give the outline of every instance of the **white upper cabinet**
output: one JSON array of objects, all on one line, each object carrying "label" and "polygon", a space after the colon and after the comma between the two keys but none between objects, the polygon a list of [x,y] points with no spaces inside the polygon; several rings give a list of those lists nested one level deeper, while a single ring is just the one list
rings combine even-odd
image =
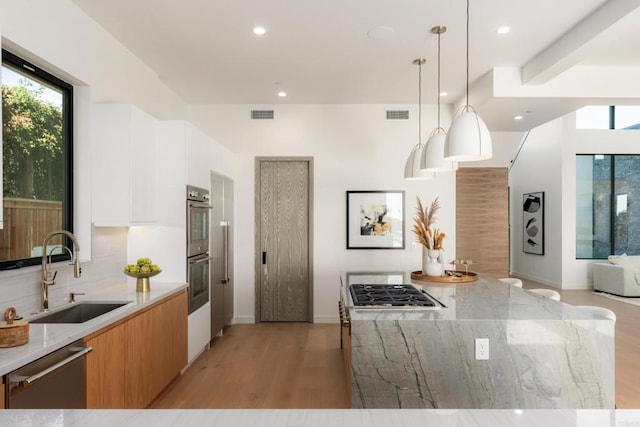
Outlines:
[{"label": "white upper cabinet", "polygon": [[[186,130],[187,122],[180,120],[170,120],[168,121],[159,121],[158,156],[159,167],[162,172],[159,177],[160,196],[159,200],[162,207],[160,214],[160,225],[181,228],[183,233],[186,222]],[[171,246],[176,246],[174,241]],[[186,248],[181,254],[186,253]]]},{"label": "white upper cabinet", "polygon": [[187,184],[205,188],[210,188],[210,175],[212,168],[212,143],[211,138],[195,126],[188,124],[186,128],[187,160]]},{"label": "white upper cabinet", "polygon": [[159,217],[158,200],[159,185],[158,174],[158,121],[153,117],[133,105],[119,104],[93,104],[92,109],[92,218],[95,226],[124,226],[156,223]]}]

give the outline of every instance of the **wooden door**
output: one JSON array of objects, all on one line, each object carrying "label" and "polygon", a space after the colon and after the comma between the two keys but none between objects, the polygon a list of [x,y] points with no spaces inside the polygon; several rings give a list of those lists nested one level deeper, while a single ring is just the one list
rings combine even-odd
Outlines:
[{"label": "wooden door", "polygon": [[456,176],[456,258],[461,259],[468,259],[473,261],[469,271],[479,272],[498,278],[509,277],[509,234],[508,169],[495,167],[485,168],[467,167],[458,169]]},{"label": "wooden door", "polygon": [[310,243],[311,231],[310,209],[311,199],[311,159],[257,159],[256,247],[257,255],[256,269],[257,273],[256,320],[260,322],[283,321],[312,321],[312,296]]}]

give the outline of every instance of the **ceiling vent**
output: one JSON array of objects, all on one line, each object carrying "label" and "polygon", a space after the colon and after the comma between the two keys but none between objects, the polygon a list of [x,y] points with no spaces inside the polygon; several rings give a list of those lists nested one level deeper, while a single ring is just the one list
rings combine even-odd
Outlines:
[{"label": "ceiling vent", "polygon": [[274,110],[251,110],[251,119],[254,120],[270,120],[274,119]]},{"label": "ceiling vent", "polygon": [[386,119],[389,120],[408,120],[409,118],[409,111],[407,110],[387,110],[386,113]]}]

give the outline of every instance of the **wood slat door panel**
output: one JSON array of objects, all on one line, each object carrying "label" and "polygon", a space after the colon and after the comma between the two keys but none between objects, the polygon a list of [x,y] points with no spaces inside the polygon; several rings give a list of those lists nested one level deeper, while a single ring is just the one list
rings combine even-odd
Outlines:
[{"label": "wood slat door panel", "polygon": [[469,167],[458,169],[456,176],[456,255],[458,259],[469,259],[473,261],[470,271],[483,273],[497,278],[508,277],[509,273],[509,235],[508,168],[481,168]]},{"label": "wood slat door panel", "polygon": [[259,235],[261,252],[266,253],[266,264],[260,264],[260,287],[259,317],[260,321],[310,321],[309,291],[309,161],[261,161],[259,167],[260,191],[259,206]]}]

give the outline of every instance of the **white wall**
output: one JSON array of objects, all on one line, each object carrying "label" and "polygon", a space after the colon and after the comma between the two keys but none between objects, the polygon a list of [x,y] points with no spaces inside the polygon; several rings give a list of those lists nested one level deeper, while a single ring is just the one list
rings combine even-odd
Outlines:
[{"label": "white wall", "polygon": [[[511,271],[513,275],[534,280],[561,288],[562,278],[562,243],[563,239],[562,208],[562,163],[561,152],[563,145],[562,120],[558,119],[532,130],[528,136],[511,168],[509,176],[510,190],[510,221],[511,227],[510,240],[512,260]],[[523,252],[522,219],[523,194],[544,191],[544,255],[536,255]]]},{"label": "white wall", "polygon": [[[452,259],[455,255],[455,193],[454,174],[442,174],[433,181],[411,182],[403,179],[404,163],[411,149],[417,142],[417,106],[347,105],[285,105],[263,106],[231,105],[190,106],[190,119],[216,138],[235,148],[239,156],[235,185],[235,261],[236,317],[238,321],[253,322],[255,297],[254,250],[254,172],[256,156],[312,156],[314,160],[314,317],[317,322],[338,320],[336,307],[339,285],[339,272],[349,270],[380,270],[384,269],[419,270],[421,263],[421,249],[412,245],[411,219],[415,211],[415,200],[418,195],[424,203],[429,203],[438,196],[441,202],[438,225],[447,235],[445,242],[445,256]],[[347,190],[405,190],[405,250],[346,250],[346,194]],[[410,109],[411,121],[385,120],[385,109]],[[435,106],[423,107],[424,139],[435,124]],[[275,109],[275,120],[249,120],[252,109]]]}]

